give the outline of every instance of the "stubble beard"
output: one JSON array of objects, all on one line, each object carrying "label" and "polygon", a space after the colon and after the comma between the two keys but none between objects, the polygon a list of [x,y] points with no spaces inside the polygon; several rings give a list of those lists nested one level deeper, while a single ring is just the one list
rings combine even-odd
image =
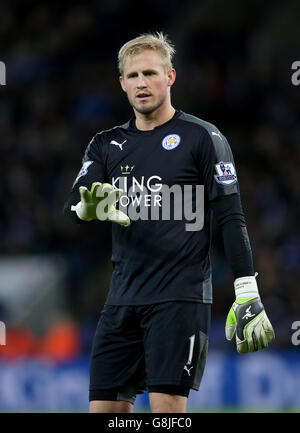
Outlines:
[{"label": "stubble beard", "polygon": [[143,106],[142,104],[139,106],[138,106],[134,104],[129,101],[130,105],[132,106],[134,110],[141,114],[146,114],[144,115],[150,114],[157,110],[158,108],[162,106],[165,101],[167,96],[166,95],[160,99],[156,104],[148,105]]}]

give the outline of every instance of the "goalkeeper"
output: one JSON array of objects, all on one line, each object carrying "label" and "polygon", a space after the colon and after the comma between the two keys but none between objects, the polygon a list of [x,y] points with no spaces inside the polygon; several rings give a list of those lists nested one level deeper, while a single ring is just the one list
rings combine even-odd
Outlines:
[{"label": "goalkeeper", "polygon": [[[107,298],[95,334],[91,356],[89,398],[91,412],[131,412],[137,394],[148,390],[151,412],[185,412],[190,389],[199,390],[205,364],[208,345],[212,296],[211,264],[209,254],[211,239],[211,223],[213,213],[222,232],[225,252],[234,276],[235,299],[226,319],[225,334],[228,341],[235,337],[236,350],[242,354],[263,350],[274,337],[274,332],[261,301],[254,269],[251,249],[241,202],[235,162],[227,139],[214,125],[173,107],[171,103],[170,91],[176,76],[172,63],[173,47],[163,34],[146,34],[127,42],[119,51],[120,84],[127,96],[134,114],[128,122],[96,134],[88,145],[83,158],[83,164],[64,207],[64,214],[74,222],[83,224],[93,220],[110,221],[112,230],[112,254],[113,272]],[[184,194],[185,186],[204,186],[203,228],[188,232],[185,225],[191,222],[183,214],[181,219],[172,216],[168,221],[160,217],[153,219],[129,219],[125,210],[118,209],[118,202],[123,192],[130,201],[133,186],[145,185],[155,194],[162,185],[177,185]],[[196,203],[195,188],[191,200]]]}]

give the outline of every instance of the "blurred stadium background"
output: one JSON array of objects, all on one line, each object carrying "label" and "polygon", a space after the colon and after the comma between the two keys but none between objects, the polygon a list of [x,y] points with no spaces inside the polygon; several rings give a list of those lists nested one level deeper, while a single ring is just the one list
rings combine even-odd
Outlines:
[{"label": "blurred stadium background", "polygon": [[[167,33],[176,46],[177,79],[173,89],[173,106],[216,124],[227,137],[234,152],[260,289],[266,309],[275,329],[276,341],[264,352],[242,356],[236,354],[234,345],[224,341],[224,325],[226,314],[233,300],[232,275],[224,256],[220,234],[215,230],[212,252],[214,291],[212,325],[207,366],[200,391],[191,393],[188,409],[193,411],[254,410],[300,410],[300,346],[292,345],[292,322],[300,320],[299,168],[300,164],[300,86],[292,86],[292,62],[300,59],[299,40],[299,2],[214,0],[158,2],[142,2],[116,0],[81,2],[39,2],[1,1],[0,28],[0,60],[6,64],[6,86],[0,86],[1,169],[0,174],[0,320],[6,324],[6,345],[0,347],[0,411],[87,411],[89,355],[94,331],[107,293],[111,273],[109,224],[92,223],[83,227],[72,226],[62,215],[63,204],[80,166],[85,147],[96,132],[126,122],[132,112],[119,85],[116,58],[119,47],[130,38],[144,32],[161,30]],[[147,394],[137,398],[135,411],[143,411],[147,404]]]}]

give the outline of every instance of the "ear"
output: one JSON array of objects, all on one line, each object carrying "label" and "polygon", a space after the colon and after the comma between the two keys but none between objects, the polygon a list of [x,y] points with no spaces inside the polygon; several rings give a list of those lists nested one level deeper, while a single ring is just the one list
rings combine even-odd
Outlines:
[{"label": "ear", "polygon": [[121,86],[123,90],[123,91],[127,93],[126,91],[126,87],[125,85],[123,76],[121,75],[119,78]]},{"label": "ear", "polygon": [[174,84],[176,77],[176,73],[175,68],[174,70],[173,68],[169,70],[167,74],[167,82],[168,86],[172,86]]}]

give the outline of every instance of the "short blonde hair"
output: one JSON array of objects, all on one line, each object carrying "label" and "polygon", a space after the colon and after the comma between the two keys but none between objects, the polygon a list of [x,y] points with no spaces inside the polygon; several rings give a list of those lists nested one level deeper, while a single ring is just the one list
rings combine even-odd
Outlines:
[{"label": "short blonde hair", "polygon": [[162,57],[164,60],[164,65],[168,70],[173,68],[172,61],[173,57],[175,53],[175,49],[172,43],[168,40],[167,36],[160,32],[150,33],[143,34],[129,41],[122,46],[119,51],[118,56],[118,65],[120,74],[123,75],[124,71],[124,65],[126,58],[132,55],[138,54],[143,51],[148,49],[153,50],[160,52]]}]

